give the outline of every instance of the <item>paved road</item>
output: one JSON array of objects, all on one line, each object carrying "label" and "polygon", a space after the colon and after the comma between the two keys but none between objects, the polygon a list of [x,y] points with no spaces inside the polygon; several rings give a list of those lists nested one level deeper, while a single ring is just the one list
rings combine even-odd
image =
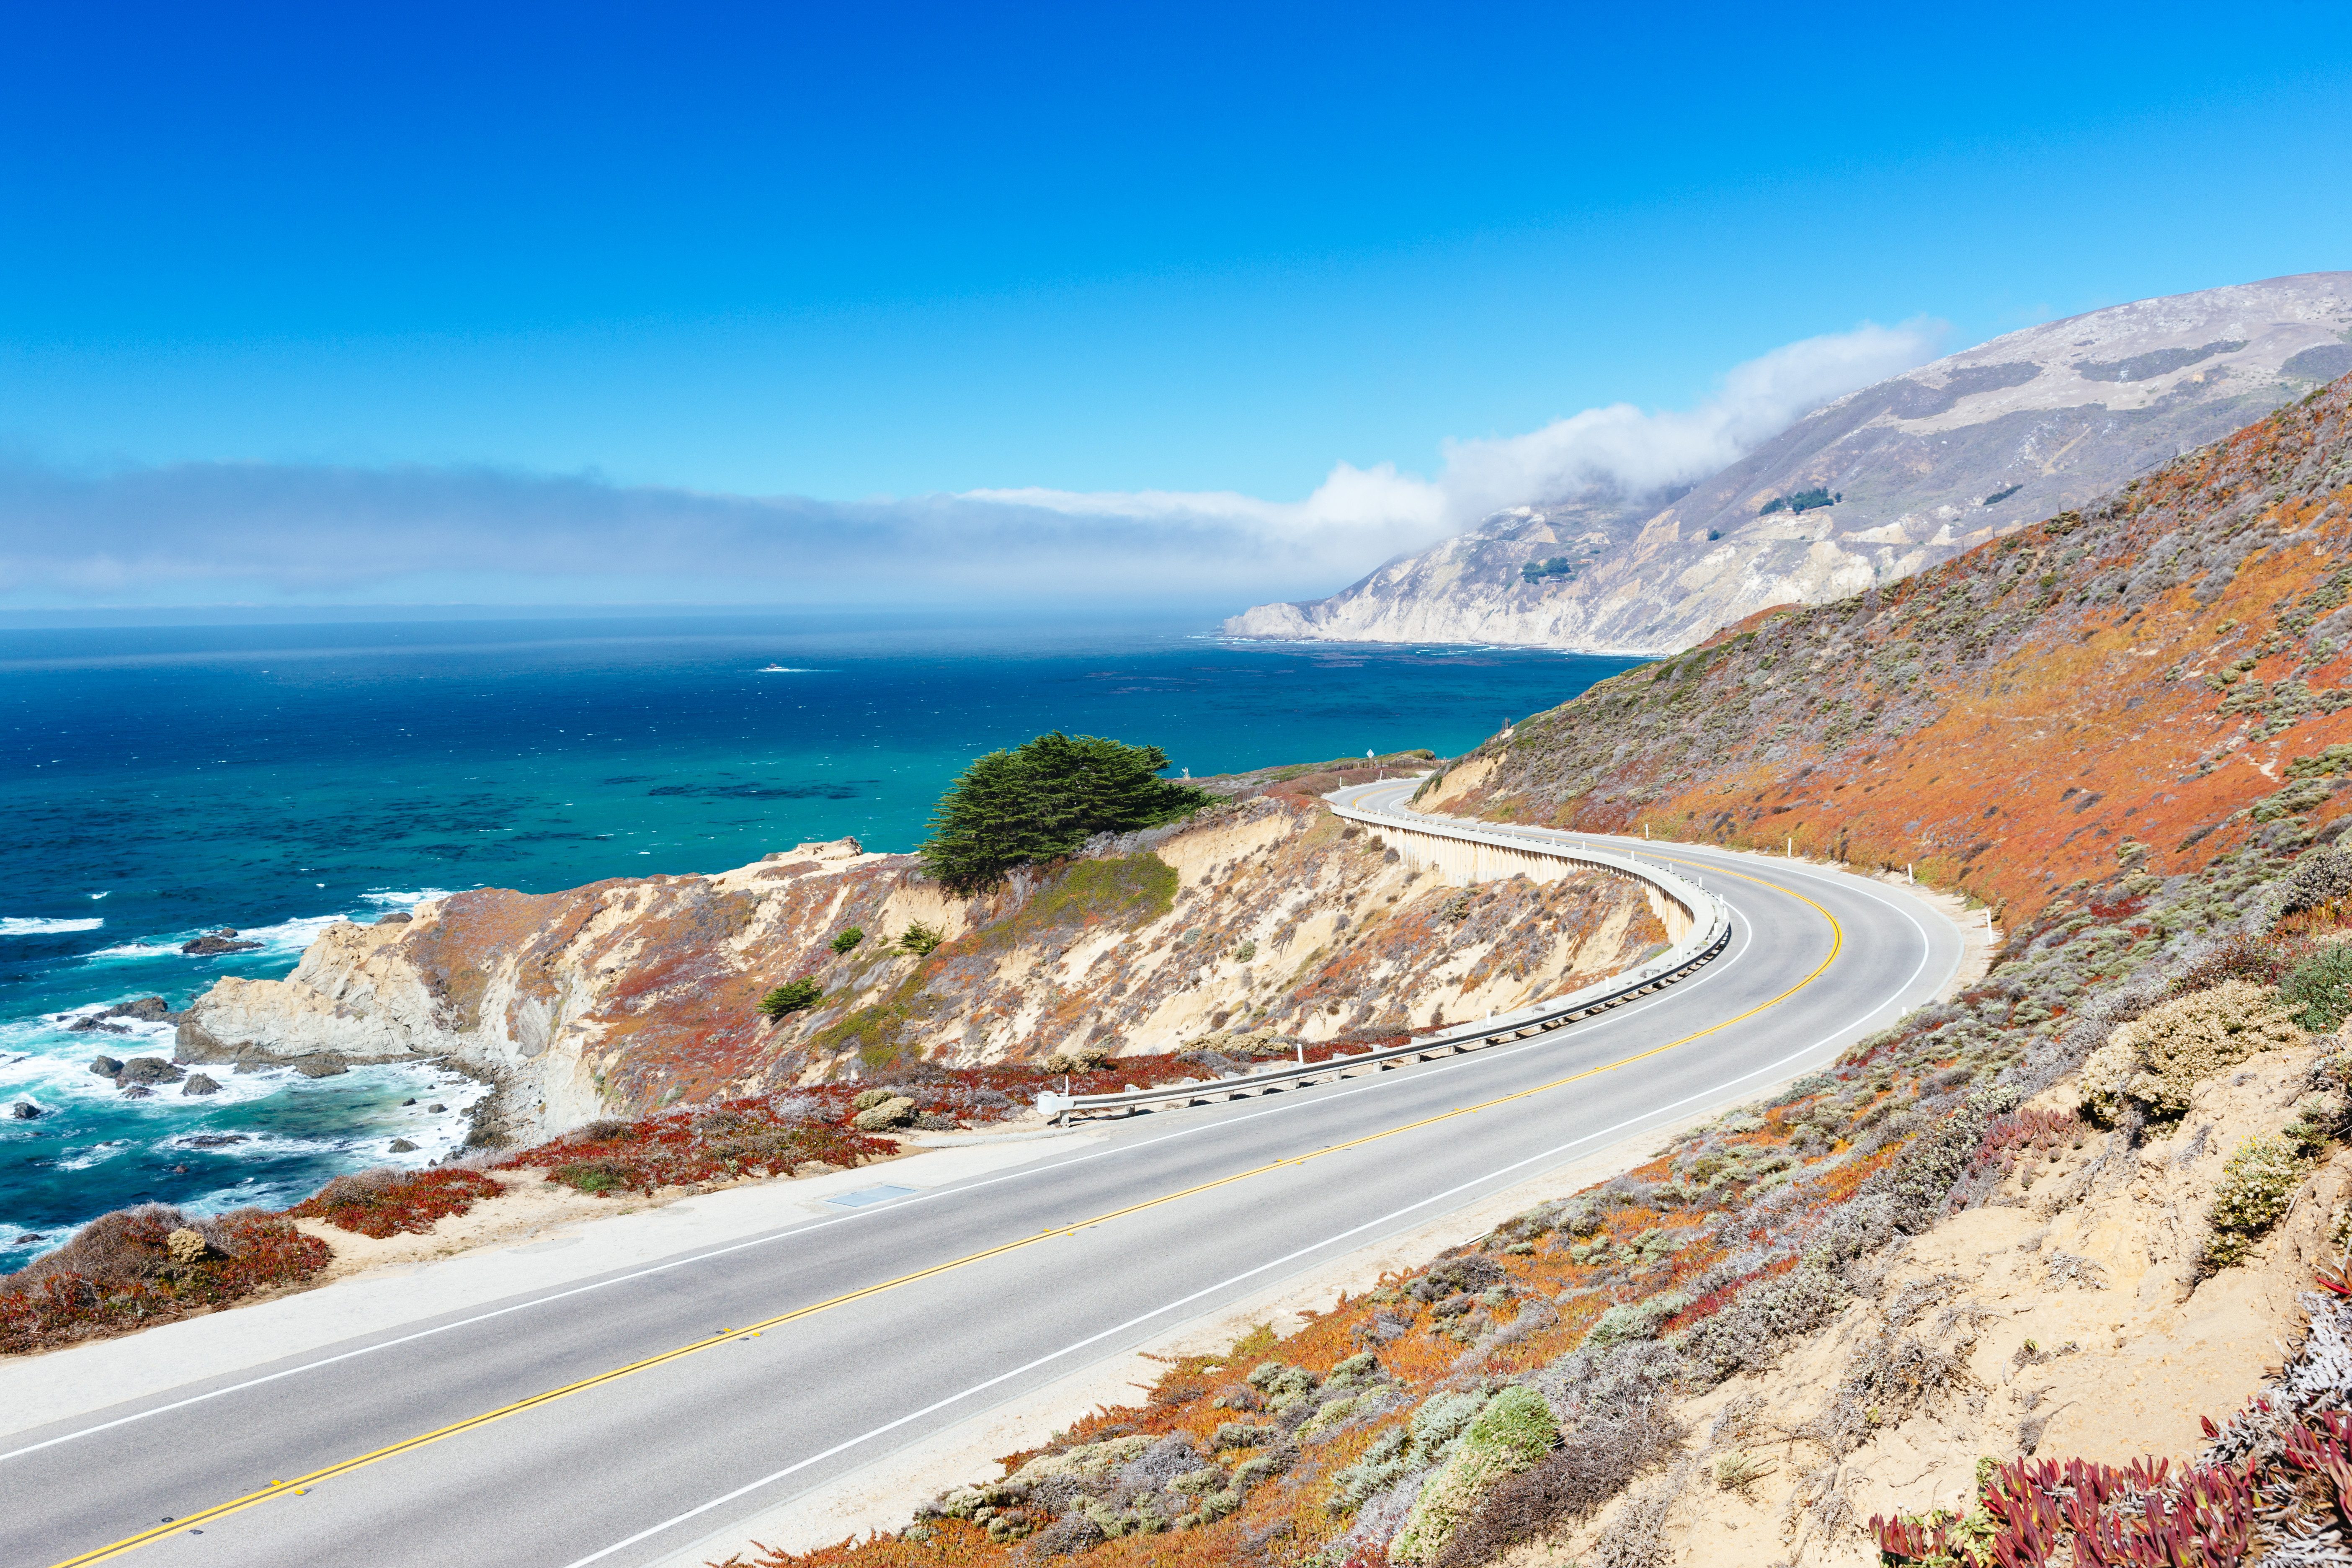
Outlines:
[{"label": "paved road", "polygon": [[[1642,1002],[1513,1046],[1267,1097],[1135,1118],[1025,1167],[779,1230],[772,1239],[169,1410],[161,1407],[252,1378],[252,1370],[0,1441],[0,1563],[94,1562],[104,1547],[176,1521],[130,1554],[141,1562],[259,1568],[346,1561],[432,1568],[460,1563],[531,1568],[643,1564],[972,1415],[1228,1303],[1640,1130],[1733,1100],[1813,1065],[1933,994],[1958,963],[1963,944],[1952,924],[1901,891],[1759,858],[1637,842],[1630,847],[1700,875],[1734,905],[1738,931],[1727,952],[1697,975]],[[390,1448],[395,1451],[219,1518],[205,1510]],[[656,1364],[552,1398],[540,1397],[660,1356]],[[1391,805],[1410,785],[1350,791]]]}]

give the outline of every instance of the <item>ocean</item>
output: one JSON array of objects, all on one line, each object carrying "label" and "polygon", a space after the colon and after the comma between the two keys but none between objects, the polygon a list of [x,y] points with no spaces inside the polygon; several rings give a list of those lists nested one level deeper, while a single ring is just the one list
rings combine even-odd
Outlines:
[{"label": "ocean", "polygon": [[[717,871],[802,841],[856,835],[870,849],[912,849],[940,795],[974,756],[1055,728],[1158,744],[1193,774],[1417,747],[1451,754],[1633,662],[1528,649],[1233,642],[1203,634],[1202,621],[1139,616],[1118,626],[1035,625],[1012,616],[817,613],[0,630],[0,1270],[19,1268],[100,1212],[154,1200],[201,1211],[297,1201],[336,1173],[379,1164],[422,1164],[457,1148],[478,1085],[428,1068],[374,1068],[326,1078],[217,1072],[221,1094],[127,1100],[89,1068],[95,1056],[170,1055],[170,1026],[118,1020],[119,1034],[68,1026],[112,1003],[158,994],[176,1009],[224,975],[282,976],[317,931],[339,918],[367,920],[442,892],[491,884],[542,892],[615,876]],[[260,950],[209,959],[181,954],[181,943],[226,927]]]}]

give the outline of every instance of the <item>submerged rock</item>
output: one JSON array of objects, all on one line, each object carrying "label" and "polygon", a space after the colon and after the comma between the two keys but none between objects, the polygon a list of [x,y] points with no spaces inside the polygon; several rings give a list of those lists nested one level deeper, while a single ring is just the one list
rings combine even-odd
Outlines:
[{"label": "submerged rock", "polygon": [[215,1080],[202,1072],[189,1076],[182,1090],[183,1097],[204,1096],[219,1092],[220,1087]]},{"label": "submerged rock", "polygon": [[12,1118],[21,1120],[32,1120],[39,1118],[44,1113],[41,1108],[30,1101],[19,1100],[12,1106],[9,1114]]},{"label": "submerged rock", "polygon": [[396,1138],[388,1145],[389,1152],[399,1153],[415,1152],[419,1146],[405,1138]]}]

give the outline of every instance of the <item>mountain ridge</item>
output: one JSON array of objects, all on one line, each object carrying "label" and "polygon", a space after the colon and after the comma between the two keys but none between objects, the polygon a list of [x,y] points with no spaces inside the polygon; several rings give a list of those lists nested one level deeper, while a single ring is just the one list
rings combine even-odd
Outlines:
[{"label": "mountain ridge", "polygon": [[[1912,574],[2040,518],[2084,504],[2136,476],[2218,438],[2352,369],[2352,271],[2308,274],[2127,303],[2006,334],[1832,401],[1717,474],[1685,489],[1642,496],[1598,494],[1506,509],[1467,532],[1381,567],[1325,600],[1255,606],[1223,623],[1227,636],[1328,640],[1487,642],[1625,655],[1678,651],[1773,604],[1824,602]],[[1841,497],[1833,505],[1767,510],[1772,501],[1820,488]],[[1571,572],[1533,579],[1526,565],[1564,556]]]}]

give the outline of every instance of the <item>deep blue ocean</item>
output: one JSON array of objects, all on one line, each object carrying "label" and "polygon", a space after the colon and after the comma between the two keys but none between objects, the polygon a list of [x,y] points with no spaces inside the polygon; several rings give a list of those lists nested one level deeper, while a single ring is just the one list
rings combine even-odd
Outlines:
[{"label": "deep blue ocean", "polygon": [[[88,1068],[94,1056],[170,1055],[168,1025],[116,1036],[65,1026],[105,1005],[153,994],[178,1008],[224,974],[281,976],[321,927],[482,884],[543,892],[612,876],[722,870],[803,840],[856,835],[872,849],[911,849],[943,789],[974,756],[1054,728],[1157,744],[1194,774],[1419,746],[1448,755],[1633,662],[1532,650],[1234,643],[1203,634],[1204,620],[1040,626],[1008,617],[814,614],[0,630],[0,1111],[26,1100],[43,1114],[0,1118],[0,1269],[18,1268],[99,1212],[149,1200],[207,1210],[295,1201],[337,1173],[381,1163],[421,1164],[457,1147],[477,1086],[423,1068],[369,1068],[322,1079],[219,1072],[220,1095],[128,1100]],[[223,926],[266,945],[233,958],[183,957],[178,944]]]}]

